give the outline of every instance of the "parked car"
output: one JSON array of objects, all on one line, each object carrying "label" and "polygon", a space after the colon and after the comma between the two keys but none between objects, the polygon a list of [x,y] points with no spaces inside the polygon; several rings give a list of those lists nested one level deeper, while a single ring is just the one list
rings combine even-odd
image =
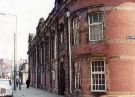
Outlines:
[{"label": "parked car", "polygon": [[13,97],[13,93],[11,80],[9,79],[0,79],[0,97],[2,96],[3,97],[8,97],[6,96],[10,97]]}]

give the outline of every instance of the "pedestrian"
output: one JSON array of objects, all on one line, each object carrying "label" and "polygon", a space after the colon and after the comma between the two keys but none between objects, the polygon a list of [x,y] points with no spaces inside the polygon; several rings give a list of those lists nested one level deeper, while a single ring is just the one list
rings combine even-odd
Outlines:
[{"label": "pedestrian", "polygon": [[19,90],[21,90],[21,78],[19,78]]},{"label": "pedestrian", "polygon": [[19,79],[16,79],[16,87],[18,87],[19,81]]},{"label": "pedestrian", "polygon": [[30,80],[28,78],[26,81],[27,88],[29,88]]}]

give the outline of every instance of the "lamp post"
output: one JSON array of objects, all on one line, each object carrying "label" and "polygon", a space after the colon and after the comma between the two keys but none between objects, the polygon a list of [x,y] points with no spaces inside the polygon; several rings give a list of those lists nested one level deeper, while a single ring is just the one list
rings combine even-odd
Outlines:
[{"label": "lamp post", "polygon": [[14,89],[16,92],[16,55],[17,51],[16,46],[17,48],[17,42],[16,44],[17,40],[17,15],[4,13],[0,13],[0,15],[8,16],[12,16],[15,17],[15,23],[16,21],[15,26],[14,39]]}]

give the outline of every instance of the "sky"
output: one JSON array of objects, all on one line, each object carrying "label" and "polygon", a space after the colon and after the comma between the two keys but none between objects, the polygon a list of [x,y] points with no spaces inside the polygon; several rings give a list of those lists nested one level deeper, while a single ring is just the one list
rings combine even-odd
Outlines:
[{"label": "sky", "polygon": [[[27,59],[28,57],[27,53],[28,49],[28,37],[29,33],[36,33],[36,28],[38,24],[40,18],[43,17],[46,19],[51,11],[53,9],[55,0],[0,0],[0,54],[0,58],[4,58],[13,59],[14,53],[14,33],[16,33],[16,26],[17,28],[17,60],[22,59]],[[16,21],[16,17],[12,15],[16,15],[17,17],[17,24]],[[4,13],[8,15],[2,15],[1,13]]]}]

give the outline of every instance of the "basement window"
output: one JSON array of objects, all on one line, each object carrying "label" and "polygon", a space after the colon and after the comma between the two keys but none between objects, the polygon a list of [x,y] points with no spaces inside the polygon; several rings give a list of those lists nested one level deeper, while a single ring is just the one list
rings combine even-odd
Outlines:
[{"label": "basement window", "polygon": [[105,61],[103,60],[93,60],[90,62],[91,68],[91,91],[94,92],[105,92],[106,90],[106,85],[105,70]]},{"label": "basement window", "polygon": [[89,31],[89,40],[92,41],[96,41],[103,40],[103,13],[101,12],[94,12],[96,13],[91,13],[88,15],[88,19]]}]

